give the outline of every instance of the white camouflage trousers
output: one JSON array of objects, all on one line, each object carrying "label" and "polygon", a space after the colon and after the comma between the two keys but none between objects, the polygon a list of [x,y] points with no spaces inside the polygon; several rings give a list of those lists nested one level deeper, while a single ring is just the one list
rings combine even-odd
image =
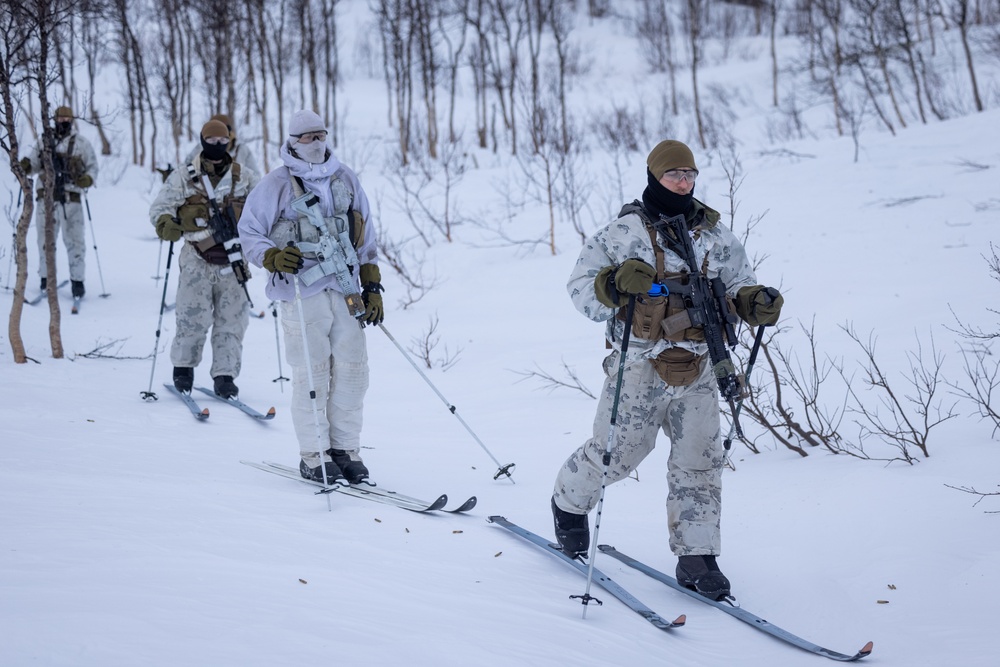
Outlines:
[{"label": "white camouflage trousers", "polygon": [[171,362],[178,367],[197,367],[201,361],[206,340],[211,327],[212,363],[210,373],[213,378],[222,375],[238,376],[241,368],[243,338],[249,322],[249,306],[246,294],[233,273],[221,273],[227,266],[213,265],[203,260],[189,243],[184,242],[178,263],[180,269],[176,300],[176,330],[171,349]]},{"label": "white camouflage trousers", "polygon": [[[62,229],[63,241],[67,251],[70,279],[81,282],[85,280],[85,229],[83,208],[82,204],[68,201],[64,203],[55,202],[53,212],[55,238],[57,242]],[[44,248],[45,234],[44,235],[45,215],[44,201],[37,201],[36,208],[37,244],[39,252],[39,275],[44,278],[47,274],[47,265]]]},{"label": "white camouflage trousers", "polygon": [[[686,387],[670,387],[659,377],[649,360],[642,359],[629,363],[624,372],[608,475],[609,485],[627,477],[654,448],[660,428],[671,440],[667,472],[668,496],[666,501],[670,548],[675,555],[719,555],[721,551],[721,478],[724,462],[716,384],[707,358],[699,380]],[[567,459],[558,473],[554,487],[555,504],[566,513],[586,514],[598,503],[603,477],[603,456],[608,440],[618,369],[619,350],[604,359],[606,378],[595,417],[592,437]]]},{"label": "white camouflage trousers", "polygon": [[[360,435],[363,423],[363,400],[369,384],[369,371],[365,333],[348,309],[342,294],[333,290],[327,290],[301,300],[307,342],[304,341],[297,301],[280,303],[286,359],[292,371],[292,421],[299,444],[300,454],[310,467],[319,466],[320,452],[330,448],[348,451],[360,451]],[[318,413],[318,433],[310,391],[315,389],[315,402]],[[324,461],[330,461],[329,456],[323,456]]]}]

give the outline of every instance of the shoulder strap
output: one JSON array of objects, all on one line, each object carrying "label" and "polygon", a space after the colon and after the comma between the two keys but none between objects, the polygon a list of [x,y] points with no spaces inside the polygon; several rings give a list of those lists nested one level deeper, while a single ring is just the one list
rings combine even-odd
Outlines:
[{"label": "shoulder strap", "polygon": [[656,279],[659,283],[664,277],[665,267],[663,250],[657,240],[657,232],[653,227],[649,216],[640,200],[634,200],[632,203],[624,205],[619,215],[620,218],[630,214],[635,214],[642,220],[649,235],[655,258]]}]

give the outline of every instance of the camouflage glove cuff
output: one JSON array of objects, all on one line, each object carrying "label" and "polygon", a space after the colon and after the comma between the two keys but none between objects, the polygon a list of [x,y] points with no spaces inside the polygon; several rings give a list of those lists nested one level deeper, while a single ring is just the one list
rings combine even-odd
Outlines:
[{"label": "camouflage glove cuff", "polygon": [[168,214],[163,214],[158,219],[156,225],[156,234],[163,240],[171,242],[175,242],[181,239],[183,232],[180,223]]},{"label": "camouflage glove cuff", "polygon": [[20,165],[23,170],[26,174],[30,174],[32,170],[31,160],[27,157],[25,157],[20,160]]},{"label": "camouflage glove cuff", "polygon": [[369,324],[380,324],[384,319],[384,313],[383,300],[381,295],[375,292],[363,291],[362,298],[365,305],[365,313],[360,317],[363,321]]},{"label": "camouflage glove cuff", "polygon": [[262,266],[271,273],[277,272],[295,274],[302,268],[303,262],[301,251],[296,246],[289,246],[283,249],[275,248],[268,249],[265,253],[262,262]]},{"label": "camouflage glove cuff", "polygon": [[629,258],[622,263],[615,273],[614,281],[616,289],[621,293],[632,294],[645,294],[649,292],[656,274],[655,269],[647,263],[639,259]]},{"label": "camouflage glove cuff", "polygon": [[783,297],[776,288],[755,285],[742,288],[738,290],[735,301],[737,314],[745,321],[752,326],[768,326],[773,325],[778,321],[784,301]]},{"label": "camouflage glove cuff", "polygon": [[610,308],[619,308],[622,304],[621,295],[617,289],[614,282],[614,277],[617,267],[613,266],[608,266],[601,269],[595,278],[594,286],[596,298],[601,304]]},{"label": "camouflage glove cuff", "polygon": [[379,267],[375,264],[368,263],[360,265],[359,272],[360,282],[363,291],[376,294],[385,291],[381,283],[381,277]]},{"label": "camouflage glove cuff", "polygon": [[85,189],[91,187],[93,184],[93,178],[88,174],[83,174],[75,179],[74,183],[78,188]]}]

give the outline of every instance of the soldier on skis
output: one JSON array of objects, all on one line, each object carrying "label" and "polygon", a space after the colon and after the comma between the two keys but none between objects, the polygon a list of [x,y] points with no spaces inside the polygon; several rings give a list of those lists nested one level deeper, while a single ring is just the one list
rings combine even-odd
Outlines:
[{"label": "soldier on skis", "polygon": [[[68,106],[61,106],[56,109],[54,134],[55,138],[53,161],[56,173],[53,196],[54,235],[57,240],[61,229],[67,253],[73,297],[82,297],[85,293],[85,227],[82,195],[93,185],[99,172],[95,152],[90,142],[78,133],[74,125],[74,114]],[[40,185],[38,192],[39,205],[36,216],[39,259],[40,288],[43,292],[47,286],[47,266],[45,250],[45,223],[44,190]],[[21,160],[21,166],[27,174],[41,171],[42,145],[40,141],[28,155]]]},{"label": "soldier on skis", "polygon": [[[570,455],[557,474],[551,503],[556,536],[563,551],[572,556],[587,553],[591,536],[587,516],[599,499],[605,468],[609,485],[628,476],[652,450],[660,428],[669,438],[667,517],[670,549],[678,558],[677,581],[716,600],[730,594],[730,583],[715,562],[721,551],[721,479],[724,461],[716,376],[708,359],[705,328],[693,320],[681,293],[647,299],[653,284],[686,284],[690,265],[677,253],[678,242],[653,225],[672,218],[691,237],[702,275],[721,279],[726,296],[735,300],[735,313],[752,327],[775,323],[784,300],[777,290],[759,285],[741,242],[719,220],[721,215],[692,196],[698,171],[691,149],[679,141],[665,140],[654,147],[647,158],[647,185],[641,200],[625,205],[619,217],[592,235],[585,243],[566,287],[577,310],[593,321],[607,322],[606,336],[611,353],[604,362],[606,377],[594,421],[592,437]],[[626,307],[631,295],[636,297],[626,361],[620,358]]]},{"label": "soldier on skis", "polygon": [[376,236],[367,196],[355,172],[341,162],[327,144],[327,130],[319,114],[304,109],[292,115],[287,138],[279,151],[284,165],[268,173],[248,199],[239,226],[241,243],[250,262],[269,271],[266,296],[280,302],[286,359],[292,368],[292,418],[300,450],[300,473],[304,478],[323,481],[359,483],[370,474],[360,455],[363,401],[370,380],[364,324],[380,324],[383,320],[382,287],[377,259]]},{"label": "soldier on skis", "polygon": [[234,381],[241,369],[243,339],[249,320],[249,304],[244,283],[249,276],[238,269],[244,264],[238,245],[236,225],[248,194],[261,180],[257,172],[235,161],[226,150],[231,137],[225,123],[210,119],[201,130],[201,149],[185,167],[172,171],[150,207],[150,219],[161,239],[172,243],[184,240],[179,259],[180,274],[176,298],[176,329],[171,348],[174,387],[180,392],[190,393],[194,380],[194,369],[200,363],[208,333],[211,328],[212,361],[211,370],[215,393],[225,399],[238,397],[238,388]]}]

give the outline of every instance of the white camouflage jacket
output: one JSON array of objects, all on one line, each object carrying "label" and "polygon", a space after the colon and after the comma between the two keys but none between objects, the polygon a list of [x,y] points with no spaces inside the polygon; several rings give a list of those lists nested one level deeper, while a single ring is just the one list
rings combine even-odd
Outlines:
[{"label": "white camouflage jacket", "polygon": [[[70,144],[70,140],[74,138],[72,151],[67,157],[78,156],[82,161],[85,174],[90,175],[96,185],[98,173],[98,164],[95,152],[91,143],[79,134],[76,128],[72,127],[67,136],[58,141],[55,148],[57,153],[67,153]],[[42,171],[41,159],[41,141],[33,147],[28,156],[30,161],[33,175]],[[63,187],[66,192],[82,193],[83,189],[76,186],[68,177]]]},{"label": "white camouflage jacket", "polygon": [[[630,258],[638,258],[655,267],[656,263],[649,233],[640,215],[632,213],[612,221],[586,240],[568,281],[567,290],[576,308],[589,319],[598,322],[607,322],[606,337],[617,350],[624,332],[624,323],[614,317],[619,309],[604,306],[596,297],[594,281],[599,271],[606,266],[616,266]],[[697,256],[703,258],[708,255],[707,278],[721,277],[731,297],[741,288],[756,284],[756,278],[743,246],[733,233],[720,222],[710,226],[704,225],[693,244]],[[688,341],[674,342],[663,340],[652,342],[632,336],[629,345],[629,358],[653,358],[668,347],[680,346],[700,355],[707,353],[707,344]],[[664,252],[664,270],[668,272],[685,272],[689,270],[683,259],[671,250],[658,237],[657,241]],[[694,213],[706,207],[695,199]]]},{"label": "white camouflage jacket", "polygon": [[[186,165],[172,171],[151,205],[149,214],[151,224],[155,227],[158,219],[165,214],[176,216],[177,210],[190,197],[198,194],[207,196],[202,180],[201,154],[199,150],[191,164],[195,170],[195,177],[191,178]],[[234,188],[233,181],[234,161],[214,188],[216,200],[221,206],[227,194],[236,199],[245,199],[260,181],[260,177],[253,169],[240,165],[240,174]],[[211,231],[207,229],[202,231],[184,233],[185,240],[195,243],[211,235]]]},{"label": "white camouflage jacket", "polygon": [[[364,237],[356,250],[359,264],[377,264],[376,230],[371,220],[369,201],[355,172],[341,163],[332,151],[324,164],[310,164],[290,154],[287,140],[282,146],[280,154],[285,165],[268,173],[247,200],[239,225],[240,240],[245,256],[256,266],[261,267],[266,250],[277,246],[269,237],[275,224],[279,219],[298,220],[300,215],[290,207],[294,195],[290,177],[297,176],[302,179],[305,189],[319,197],[322,216],[332,216],[335,210],[331,182],[333,178],[341,178],[354,197],[350,207],[365,219]],[[283,274],[273,274],[268,277],[266,293],[270,299],[291,302],[295,297],[294,277]],[[302,296],[308,297],[327,289],[341,291],[333,275],[329,275],[307,286],[299,284]],[[316,264],[316,260],[305,258],[302,272]],[[354,266],[354,280],[358,280],[359,266]]]}]

